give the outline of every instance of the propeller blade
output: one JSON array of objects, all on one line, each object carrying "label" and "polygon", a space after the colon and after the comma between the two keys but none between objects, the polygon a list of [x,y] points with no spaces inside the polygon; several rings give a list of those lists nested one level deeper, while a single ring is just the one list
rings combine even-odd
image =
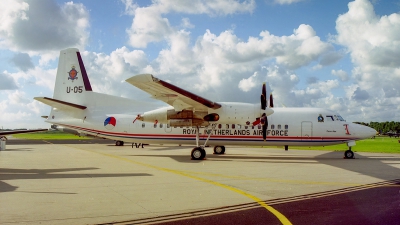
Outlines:
[{"label": "propeller blade", "polygon": [[270,97],[270,101],[269,99],[270,106],[268,107],[272,108],[274,107],[273,104],[273,97],[271,92]]},{"label": "propeller blade", "polygon": [[267,117],[265,113],[264,112],[260,120],[262,125],[263,140],[265,141],[266,139],[267,133],[268,121]]},{"label": "propeller blade", "polygon": [[260,118],[256,118],[256,120],[251,124],[254,126],[258,125],[260,122]]},{"label": "propeller blade", "polygon": [[267,133],[267,128],[268,124],[267,126],[268,123],[265,123],[262,127],[263,136],[263,140],[266,141]]},{"label": "propeller blade", "polygon": [[264,82],[262,87],[261,102],[261,109],[264,110],[266,109],[267,102],[266,99],[266,85]]},{"label": "propeller blade", "polygon": [[139,113],[137,116],[133,121],[134,124],[135,122],[135,121],[141,117]]}]

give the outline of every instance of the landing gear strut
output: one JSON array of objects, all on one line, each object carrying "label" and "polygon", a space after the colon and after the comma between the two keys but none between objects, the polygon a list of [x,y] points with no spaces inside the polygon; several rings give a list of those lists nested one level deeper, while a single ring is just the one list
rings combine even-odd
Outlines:
[{"label": "landing gear strut", "polygon": [[354,153],[351,149],[353,145],[354,147],[356,144],[356,143],[354,140],[352,141],[347,142],[347,146],[350,148],[346,151],[345,150],[344,157],[346,159],[354,159]]},{"label": "landing gear strut", "polygon": [[213,130],[209,131],[208,136],[203,146],[199,144],[200,133],[199,126],[196,126],[196,146],[198,147],[193,148],[193,150],[191,152],[191,158],[194,160],[201,160],[205,158],[206,156],[206,151],[204,150],[204,146],[206,146],[209,139],[216,125],[217,124],[212,124],[212,129]]}]

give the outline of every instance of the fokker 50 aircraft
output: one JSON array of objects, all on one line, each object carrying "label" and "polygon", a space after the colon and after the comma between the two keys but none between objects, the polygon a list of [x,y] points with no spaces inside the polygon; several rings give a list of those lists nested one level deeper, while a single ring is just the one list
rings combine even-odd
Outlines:
[{"label": "fokker 50 aircraft", "polygon": [[36,97],[35,99],[51,106],[52,110],[47,118],[46,122],[71,130],[84,135],[88,135],[116,140],[116,145],[123,145],[124,141],[133,143],[160,144],[196,144],[191,153],[192,159],[203,159],[207,155],[203,147],[207,145],[214,146],[214,154],[224,154],[226,145],[261,146],[285,146],[286,151],[291,146],[322,146],[346,143],[350,147],[345,153],[345,158],[353,158],[354,154],[351,150],[357,140],[368,138],[375,135],[376,131],[368,127],[347,122],[337,113],[330,110],[318,108],[273,108],[272,95],[269,101],[269,108],[267,105],[265,83],[262,88],[261,104],[253,104],[233,102],[213,102],[154,77],[150,74],[144,74],[133,76],[125,81],[149,93],[154,98],[165,102],[171,106],[148,111],[138,115],[133,113],[137,111],[134,100],[93,92],[79,50],[74,48],[60,51],[58,68],[55,85],[53,98],[43,97]]}]

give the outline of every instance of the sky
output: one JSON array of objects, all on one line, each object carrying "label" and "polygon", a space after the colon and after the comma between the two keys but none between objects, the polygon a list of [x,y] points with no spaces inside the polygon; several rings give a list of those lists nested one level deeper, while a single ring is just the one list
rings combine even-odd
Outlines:
[{"label": "sky", "polygon": [[0,0],[0,128],[46,128],[50,126],[41,116],[50,114],[50,107],[34,100],[33,97],[52,97],[60,50],[72,47],[79,49],[94,91],[159,104],[146,93],[128,84],[125,80],[137,74],[148,73],[215,102],[239,102],[258,103],[263,81],[267,83],[267,91],[273,93],[275,107],[319,107],[334,110],[348,121],[369,122],[400,121],[400,0],[338,0],[332,1],[310,0],[190,0],[155,0],[151,1],[117,0],[100,1],[88,0],[73,1],[55,0]]}]

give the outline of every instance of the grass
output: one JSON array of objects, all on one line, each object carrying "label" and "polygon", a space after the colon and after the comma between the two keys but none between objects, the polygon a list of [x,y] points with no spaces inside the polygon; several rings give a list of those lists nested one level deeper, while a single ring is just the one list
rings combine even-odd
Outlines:
[{"label": "grass", "polygon": [[78,139],[90,139],[86,137],[81,137],[71,134],[58,131],[45,131],[43,132],[30,133],[26,133],[16,134],[12,135],[13,137],[21,139],[25,139],[44,140],[59,140]]},{"label": "grass", "polygon": [[[356,141],[356,145],[352,147],[352,150],[356,152],[369,152],[390,153],[400,153],[400,145],[399,141],[400,139],[396,138],[391,138],[384,136],[378,136],[374,139],[366,139],[358,141]],[[320,146],[308,147],[291,147],[294,149],[315,150],[319,150],[342,151],[349,149],[348,148],[346,144],[339,144],[341,145],[324,146],[324,147]]]}]

